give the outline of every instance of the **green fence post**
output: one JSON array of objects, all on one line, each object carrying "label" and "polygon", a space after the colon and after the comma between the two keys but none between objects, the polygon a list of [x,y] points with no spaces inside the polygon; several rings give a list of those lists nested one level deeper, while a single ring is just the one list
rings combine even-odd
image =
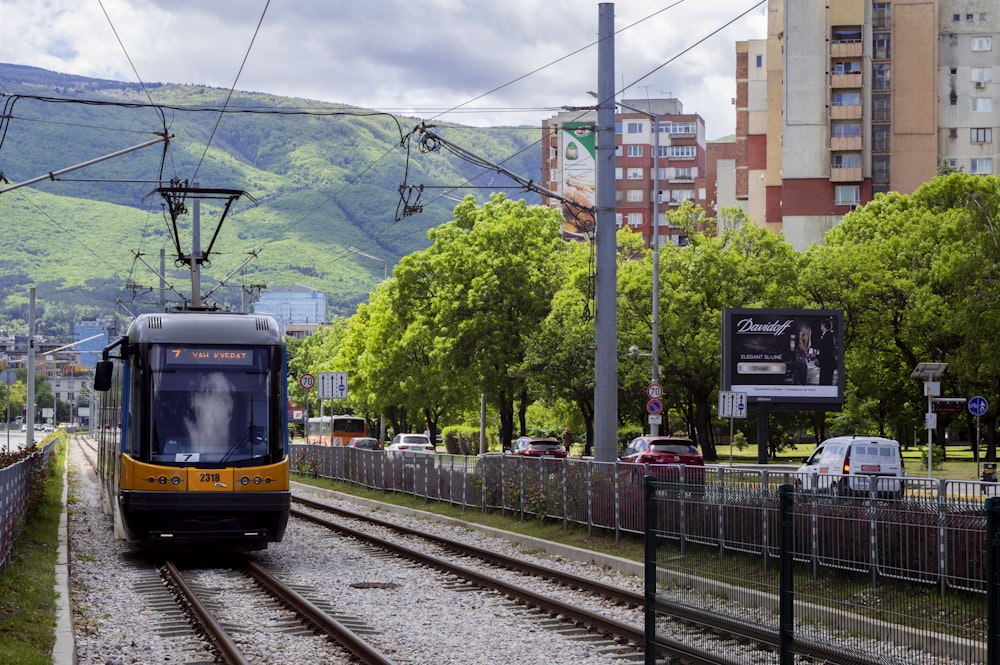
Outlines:
[{"label": "green fence post", "polygon": [[779,502],[780,542],[779,607],[779,665],[794,665],[794,600],[793,567],[794,533],[794,489],[792,485],[785,483],[778,488]]},{"label": "green fence post", "polygon": [[987,665],[1000,665],[1000,594],[998,590],[1000,571],[1000,538],[997,533],[1000,528],[1000,497],[992,497],[987,499],[985,503],[986,519],[987,573],[986,577],[987,585],[987,615],[988,621],[987,644]]},{"label": "green fence post", "polygon": [[655,493],[652,476],[646,475],[643,479],[643,500],[645,511],[644,560],[644,661],[645,665],[656,665],[656,619],[655,614],[657,587],[656,540],[656,522],[657,524]]}]

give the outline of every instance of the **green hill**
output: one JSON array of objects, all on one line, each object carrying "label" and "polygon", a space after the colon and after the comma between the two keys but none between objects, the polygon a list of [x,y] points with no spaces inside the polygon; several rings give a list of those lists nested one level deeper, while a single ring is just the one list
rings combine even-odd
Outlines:
[{"label": "green hill", "polygon": [[[211,263],[202,269],[202,293],[224,281],[210,299],[224,308],[239,308],[245,284],[305,285],[327,292],[332,315],[349,315],[382,278],[383,264],[347,250],[351,246],[395,264],[400,257],[427,246],[427,230],[450,219],[457,199],[471,192],[484,201],[491,189],[513,185],[503,176],[468,163],[442,150],[430,154],[400,142],[420,121],[342,105],[192,85],[122,83],[55,73],[35,68],[0,63],[0,174],[0,189],[140,145],[165,132],[171,137],[165,149],[161,142],[0,194],[0,329],[16,327],[27,318],[28,288],[34,285],[44,327],[53,334],[61,333],[81,314],[108,315],[120,304],[132,312],[156,309],[158,278],[145,264],[157,269],[164,248],[170,300],[176,304],[191,291],[187,267],[177,265],[173,226],[158,188],[169,186],[172,179],[208,189],[241,190],[212,245]],[[435,129],[450,141],[526,177],[538,179],[540,171],[540,127],[478,128],[445,124]],[[223,199],[200,200],[202,250],[208,248],[222,212]],[[401,217],[400,185],[423,186],[420,214]],[[189,200],[176,228],[183,255],[191,253],[193,201]],[[539,197],[510,189],[507,195],[537,202]],[[484,185],[482,189],[461,188],[467,184]],[[415,204],[416,190],[405,189]]]}]

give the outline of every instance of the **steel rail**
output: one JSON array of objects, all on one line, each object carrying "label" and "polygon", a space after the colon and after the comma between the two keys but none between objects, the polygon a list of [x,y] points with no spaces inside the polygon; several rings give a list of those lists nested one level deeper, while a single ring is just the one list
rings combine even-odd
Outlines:
[{"label": "steel rail", "polygon": [[269,593],[299,614],[306,618],[365,665],[394,665],[394,662],[348,628],[318,608],[311,602],[290,588],[272,575],[257,563],[248,559],[242,566],[243,570]]},{"label": "steel rail", "polygon": [[194,591],[187,583],[183,575],[171,561],[164,561],[163,568],[170,583],[178,589],[184,601],[200,623],[208,638],[215,646],[224,660],[229,665],[249,665],[250,663],[232,640],[227,632],[216,619],[213,613],[203,604]]}]

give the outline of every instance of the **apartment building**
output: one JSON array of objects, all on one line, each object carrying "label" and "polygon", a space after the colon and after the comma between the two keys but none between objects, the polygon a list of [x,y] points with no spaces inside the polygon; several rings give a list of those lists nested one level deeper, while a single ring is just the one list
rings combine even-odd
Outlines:
[{"label": "apartment building", "polygon": [[869,0],[831,0],[825,3],[768,0],[768,38],[737,43],[737,144],[735,162],[735,195],[752,219],[782,234],[800,251],[817,241],[847,213],[882,192],[910,193],[936,175],[941,167],[977,174],[995,174],[993,87],[994,45],[1000,13],[994,0],[894,0],[886,3]]},{"label": "apartment building", "polygon": [[[685,114],[680,100],[670,99],[624,99],[619,106],[615,124],[616,156],[615,182],[616,200],[616,224],[642,234],[647,246],[652,245],[654,215],[658,219],[657,236],[661,245],[666,243],[683,244],[687,239],[681,227],[668,225],[666,213],[690,199],[705,208],[705,187],[697,188],[695,183],[706,176],[707,158],[704,121],[698,114]],[[593,230],[594,216],[582,212],[581,208],[593,207],[595,199],[596,179],[594,158],[596,145],[596,111],[567,111],[543,121],[542,183],[545,188],[569,199],[570,204],[542,196],[542,204],[562,209],[564,217],[563,234],[566,239],[587,239]],[[657,143],[653,115],[656,119],[659,139]],[[659,154],[654,156],[658,144]]]}]

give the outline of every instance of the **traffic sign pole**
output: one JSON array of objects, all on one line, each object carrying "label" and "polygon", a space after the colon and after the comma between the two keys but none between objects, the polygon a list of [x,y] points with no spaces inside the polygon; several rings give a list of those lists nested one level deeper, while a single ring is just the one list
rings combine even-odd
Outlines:
[{"label": "traffic sign pole", "polygon": [[988,409],[988,402],[983,396],[975,396],[969,400],[967,408],[971,414],[976,416],[976,431],[975,454],[975,458],[977,465],[977,478],[982,478],[980,467],[980,417],[986,413]]}]

